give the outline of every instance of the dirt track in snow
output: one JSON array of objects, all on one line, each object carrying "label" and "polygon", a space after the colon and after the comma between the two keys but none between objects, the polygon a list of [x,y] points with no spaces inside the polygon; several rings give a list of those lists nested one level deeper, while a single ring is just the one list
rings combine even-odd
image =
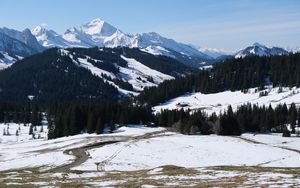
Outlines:
[{"label": "dirt track in snow", "polygon": [[[114,144],[120,142],[128,142],[128,144],[124,147],[126,147],[132,144],[137,141],[141,140],[142,139],[147,139],[151,138],[156,137],[156,135],[164,133],[166,131],[157,131],[159,132],[148,133],[144,135],[132,137],[130,136],[114,136],[108,137],[104,140],[93,143],[82,147],[69,149],[63,152],[66,154],[71,155],[75,157],[74,161],[68,164],[63,165],[52,169],[49,171],[58,171],[60,172],[69,170],[82,164],[87,161],[90,157],[88,150],[89,150],[102,147],[106,145]],[[111,160],[118,155],[121,151],[121,150],[115,153],[107,159],[103,161],[99,161],[99,163],[105,164]]]}]

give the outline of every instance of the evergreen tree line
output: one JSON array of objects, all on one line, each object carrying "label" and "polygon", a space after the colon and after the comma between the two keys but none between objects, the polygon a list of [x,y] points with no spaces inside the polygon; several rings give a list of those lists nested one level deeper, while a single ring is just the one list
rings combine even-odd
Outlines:
[{"label": "evergreen tree line", "polygon": [[3,102],[5,103],[0,103],[0,122],[7,123],[13,122],[18,124],[22,123],[27,124],[31,123],[33,126],[37,126],[41,124],[42,117],[42,113],[40,107],[37,105],[22,105],[14,103],[7,103]]},{"label": "evergreen tree line", "polygon": [[150,122],[153,118],[150,108],[143,107],[139,107],[121,103],[104,102],[104,103],[95,104],[87,103],[68,103],[53,105],[49,108],[47,112],[48,116],[49,131],[48,136],[50,139],[65,136],[74,135],[82,133],[95,133],[99,134],[103,133],[105,127],[109,128],[110,132],[116,129],[116,125],[138,124]]},{"label": "evergreen tree line", "polygon": [[267,107],[248,104],[238,107],[237,111],[233,111],[231,106],[223,113],[218,116],[215,113],[209,116],[199,111],[194,112],[187,110],[188,111],[180,110],[171,110],[173,111],[165,110],[155,116],[155,121],[159,126],[172,128],[176,131],[186,134],[195,134],[200,133],[204,135],[214,133],[221,135],[239,135],[244,132],[256,132],[260,133],[275,132],[283,133],[289,124],[293,132],[295,131],[295,127],[300,120],[300,107],[298,110],[293,102],[288,109],[287,104],[279,105],[273,109],[271,105]]},{"label": "evergreen tree line", "polygon": [[222,92],[226,90],[246,90],[249,88],[257,87],[262,88],[266,85],[281,86],[291,87],[295,86],[300,87],[300,53],[295,54],[291,54],[283,56],[279,56],[263,57],[253,56],[237,59],[229,59],[219,63],[214,64],[213,68],[209,70],[201,70],[196,73],[184,77],[180,77],[173,80],[169,80],[164,82],[157,87],[146,88],[137,98],[140,103],[145,104],[155,105],[167,100],[184,94],[187,92],[192,92],[213,93]]},{"label": "evergreen tree line", "polygon": [[31,124],[31,134],[36,127],[41,125],[42,117],[42,113],[45,112],[48,122],[48,135],[49,139],[78,134],[83,133],[95,133],[99,134],[103,133],[105,128],[113,132],[119,125],[136,124],[145,124],[166,127],[184,134],[203,134],[205,135],[215,133],[221,135],[239,135],[244,132],[257,132],[262,133],[271,132],[282,132],[286,131],[286,125],[290,125],[293,132],[300,119],[300,109],[297,109],[294,103],[288,107],[287,104],[279,105],[275,108],[248,104],[240,106],[236,111],[232,110],[231,106],[223,113],[219,115],[214,114],[208,115],[200,111],[168,110],[163,111],[159,114],[153,115],[150,107],[134,106],[129,103],[113,103],[109,102],[103,103],[76,103],[62,103],[43,106],[35,104],[27,105],[23,105],[8,103],[0,103],[0,122],[8,123],[10,122]]}]

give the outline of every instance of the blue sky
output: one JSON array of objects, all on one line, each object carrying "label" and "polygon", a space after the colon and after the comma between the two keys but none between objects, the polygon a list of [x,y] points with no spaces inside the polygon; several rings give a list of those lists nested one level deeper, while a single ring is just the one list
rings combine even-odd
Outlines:
[{"label": "blue sky", "polygon": [[4,26],[16,29],[32,28],[40,24],[47,24],[47,27],[62,33],[68,28],[72,26],[79,26],[95,18],[100,18],[110,23],[125,32],[132,33],[137,33],[155,31],[166,37],[172,38],[178,41],[204,47],[210,47],[231,50],[236,50],[256,42],[272,46],[293,47],[300,46],[300,0],[105,0],[1,0],[0,5],[0,27]]}]

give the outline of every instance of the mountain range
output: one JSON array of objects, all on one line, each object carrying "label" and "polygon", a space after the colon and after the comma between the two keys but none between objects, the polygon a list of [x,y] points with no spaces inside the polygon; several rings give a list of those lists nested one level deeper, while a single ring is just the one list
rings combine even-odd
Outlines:
[{"label": "mountain range", "polygon": [[213,58],[188,45],[181,43],[179,43],[171,39],[168,39],[154,32],[138,34],[128,34],[106,22],[100,19],[95,19],[90,22],[83,25],[79,28],[72,27],[66,30],[63,34],[59,34],[55,31],[46,29],[42,26],[38,26],[31,31],[41,45],[47,48],[52,47],[59,47],[63,48],[72,47],[92,47],[96,46],[101,47],[107,47],[112,48],[122,46],[122,47],[139,48],[146,52],[156,55],[163,55],[176,58],[185,64],[189,64],[190,66],[199,67],[201,62],[210,62]]},{"label": "mountain range", "polygon": [[234,58],[244,57],[250,55],[268,56],[288,53],[286,50],[276,47],[269,48],[257,43],[243,49],[236,53],[228,52],[212,48],[197,48],[190,45],[184,44],[171,39],[166,38],[154,32],[138,34],[129,34],[100,19],[95,19],[90,22],[79,27],[81,28],[72,27],[66,30],[63,34],[59,34],[55,31],[44,27],[42,25],[38,26],[31,30],[27,29],[23,31],[19,31],[12,29],[5,28],[0,28],[0,67],[5,68],[19,59],[42,51],[48,48],[58,47],[61,48],[82,47],[86,48],[93,47],[103,47],[114,48],[119,46],[133,48],[138,48],[145,52],[158,56],[161,55],[177,59],[180,62],[188,66],[196,68],[209,65],[216,62],[221,59],[236,57]]}]

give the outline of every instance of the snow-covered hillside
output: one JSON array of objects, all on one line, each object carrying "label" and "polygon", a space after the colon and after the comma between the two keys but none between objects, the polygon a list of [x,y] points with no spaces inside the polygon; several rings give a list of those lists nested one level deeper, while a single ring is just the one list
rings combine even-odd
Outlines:
[{"label": "snow-covered hillside", "polygon": [[[169,132],[162,128],[149,128],[138,125],[131,125],[127,127],[119,127],[114,133],[101,135],[89,134],[84,134],[51,140],[46,140],[43,136],[39,139],[34,139],[28,135],[29,127],[25,127],[21,124],[19,129],[19,125],[11,123],[7,125],[0,124],[0,175],[0,185],[11,185],[46,186],[63,185],[58,182],[64,182],[64,185],[87,185],[95,187],[119,185],[124,186],[138,177],[140,185],[158,185],[154,182],[160,181],[159,185],[170,186],[170,179],[172,179],[172,185],[188,185],[192,183],[200,186],[202,181],[220,184],[226,182],[223,178],[231,177],[236,182],[241,176],[246,181],[238,182],[238,185],[267,185],[279,181],[281,185],[300,185],[296,169],[300,167],[299,154],[299,140],[295,137],[284,138],[277,134],[267,134],[261,135],[245,134],[239,137],[230,137],[213,135],[207,136],[196,135],[192,136]],[[4,136],[3,131],[10,126],[11,136]],[[15,135],[16,130],[20,130],[20,136]],[[270,169],[265,167],[281,167]],[[43,135],[48,131],[44,129]]]},{"label": "snow-covered hillside", "polygon": [[[266,166],[289,167],[300,167],[300,161],[296,160],[299,156],[298,153],[290,151],[283,151],[283,149],[274,147],[267,145],[261,145],[248,142],[240,138],[226,137],[213,135],[211,136],[189,136],[167,132],[158,137],[142,140],[134,142],[124,142],[106,146],[88,151],[91,155],[91,159],[74,169],[79,170],[95,170],[94,162],[108,160],[104,168],[109,171],[114,170],[118,170],[123,171],[149,169],[156,168],[165,165],[171,165],[187,167],[189,168],[226,165],[241,166]],[[299,149],[295,144],[299,143],[297,138],[292,138],[287,141],[288,144],[275,144],[275,146],[285,146],[290,148]],[[281,135],[265,135],[265,142],[272,142],[273,138],[283,141]],[[256,139],[253,137],[246,133],[245,138]],[[272,155],[265,155],[265,153],[272,153]],[[110,159],[114,155],[116,156]]]},{"label": "snow-covered hillside", "polygon": [[[37,133],[41,134],[41,139],[33,139],[31,135],[28,135],[29,130],[29,126],[19,125],[11,123],[6,125],[0,124],[0,144],[2,158],[0,160],[1,167],[0,171],[17,168],[26,168],[42,166],[45,168],[53,168],[73,161],[74,157],[70,154],[64,153],[65,150],[69,150],[73,148],[80,148],[93,143],[121,138],[121,142],[113,143],[99,147],[94,148],[86,151],[91,157],[80,165],[73,169],[84,171],[91,171],[96,170],[95,162],[105,161],[104,166],[105,171],[117,170],[124,171],[138,170],[155,168],[166,165],[172,165],[190,168],[200,167],[230,165],[239,166],[258,166],[291,167],[300,167],[300,161],[295,159],[299,157],[299,153],[287,149],[300,150],[299,145],[300,140],[294,137],[284,138],[277,134],[266,134],[253,136],[253,134],[245,134],[240,137],[231,137],[211,135],[212,136],[190,136],[169,132],[162,128],[148,128],[138,125],[134,125],[127,127],[122,127],[118,129],[112,134],[94,135],[96,134],[85,134],[61,138],[53,140],[46,140],[47,128],[40,132],[41,127],[38,127]],[[7,130],[8,126],[10,131],[10,136],[4,136],[3,131]],[[15,136],[16,130],[19,130],[19,136]],[[135,137],[138,139],[127,139],[130,137]],[[265,155],[266,152],[273,155]],[[147,134],[153,135],[148,137]]]},{"label": "snow-covered hillside", "polygon": [[[247,93],[244,93],[240,91],[230,92],[232,91],[227,91],[218,93],[210,94],[195,93],[191,93],[172,99],[153,108],[155,113],[158,113],[162,110],[166,110],[179,109],[181,108],[194,110],[199,109],[204,111],[209,114],[216,113],[222,113],[231,105],[234,110],[240,106],[247,103],[267,106],[272,105],[272,107],[276,107],[278,104],[282,104],[286,103],[288,105],[292,103],[299,105],[300,103],[300,88],[270,88],[263,91],[257,91],[257,89],[249,89]],[[260,96],[260,93],[265,91],[269,94],[266,96]]]},{"label": "snow-covered hillside", "polygon": [[120,75],[133,86],[136,91],[142,91],[145,87],[149,87],[156,86],[162,82],[166,80],[174,79],[174,77],[164,74],[158,71],[152,69],[146,66],[134,59],[130,58],[126,58],[125,56],[121,56],[121,58],[125,60],[128,64],[127,68],[119,67],[120,71]]},{"label": "snow-covered hillside", "polygon": [[32,33],[36,38],[41,45],[47,48],[58,47],[64,47],[68,45],[68,42],[62,38],[59,34],[52,30],[48,30],[46,29],[42,26],[38,26],[31,30]]},{"label": "snow-covered hillside", "polygon": [[0,50],[0,70],[7,68],[11,65],[18,60],[22,58],[23,57],[17,56],[12,56],[6,52],[1,52]]},{"label": "snow-covered hillside", "polygon": [[[85,58],[74,58],[76,55],[76,53],[63,49],[59,51],[63,55],[65,55],[71,58],[75,64],[86,69],[90,70],[92,74],[101,78],[112,85],[116,87],[121,93],[126,94],[131,94],[136,95],[145,88],[148,87],[156,86],[162,82],[166,80],[174,79],[174,77],[160,72],[156,70],[150,68],[138,61],[133,58],[127,58],[126,55],[120,55],[119,57],[127,62],[127,66],[121,66],[116,63],[113,66],[117,67],[118,72],[116,73],[110,72],[106,70],[100,68],[89,62],[89,61],[93,61],[97,64],[101,64],[103,61],[100,59],[94,59],[86,55]],[[118,84],[113,82],[116,78],[120,79],[132,85],[133,87],[133,91],[129,91],[118,86]],[[99,49],[100,52],[103,49]]]},{"label": "snow-covered hillside", "polygon": [[281,55],[285,55],[289,53],[288,52],[282,48],[276,47],[272,47],[270,48],[256,42],[252,46],[246,47],[246,48],[239,51],[234,55],[236,59],[237,58],[241,58],[252,55],[263,56]]},{"label": "snow-covered hillside", "polygon": [[[105,141],[108,136],[137,136],[156,131],[164,130],[161,128],[144,128],[140,127],[124,128],[117,130],[115,134],[109,135],[96,136],[95,134],[86,134],[69,137],[66,137],[53,140],[47,140],[47,126],[37,126],[36,135],[36,139],[34,139],[32,135],[29,135],[29,125],[26,126],[13,123],[3,124],[0,124],[0,155],[2,156],[0,160],[1,171],[12,169],[38,167],[51,168],[56,167],[73,161],[74,157],[65,154],[64,151],[68,149],[81,147],[101,140]],[[18,136],[16,135],[16,131],[18,131]]]}]

